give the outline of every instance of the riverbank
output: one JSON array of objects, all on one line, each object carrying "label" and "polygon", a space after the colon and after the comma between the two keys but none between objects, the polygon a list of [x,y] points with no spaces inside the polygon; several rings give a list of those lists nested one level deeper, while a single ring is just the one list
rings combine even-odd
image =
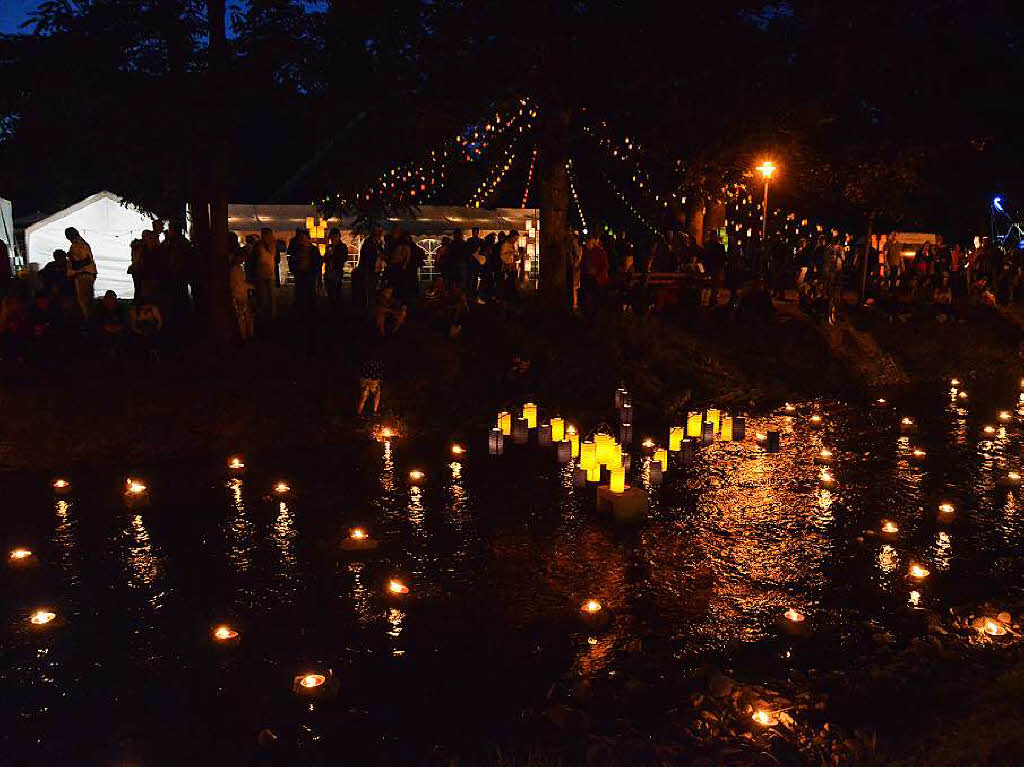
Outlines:
[{"label": "riverbank", "polygon": [[[386,370],[381,418],[415,432],[447,432],[467,441],[481,440],[496,411],[533,398],[549,413],[559,412],[591,427],[608,416],[608,393],[625,384],[633,395],[637,433],[659,433],[695,402],[757,413],[784,401],[822,397],[861,398],[955,375],[981,380],[1019,374],[1019,328],[1005,316],[980,308],[962,323],[940,323],[925,315],[891,323],[881,313],[863,309],[835,328],[813,325],[789,303],[778,303],[774,323],[733,318],[724,307],[694,316],[644,317],[608,313],[591,318],[554,318],[529,303],[507,311],[492,306],[475,308],[458,339],[448,339],[444,328],[417,316],[382,348],[359,319],[324,315],[316,350],[309,355],[296,349],[293,329],[285,321],[274,337],[225,351],[194,347],[165,353],[156,365],[126,358],[110,361],[96,358],[88,348],[79,348],[66,363],[56,358],[24,362],[4,360],[0,408],[0,471],[47,471],[101,465],[134,465],[240,451],[287,450],[345,442],[372,429],[376,419],[355,416],[359,371],[366,356],[380,354]],[[515,355],[530,361],[530,370],[520,377],[509,373]]]}]

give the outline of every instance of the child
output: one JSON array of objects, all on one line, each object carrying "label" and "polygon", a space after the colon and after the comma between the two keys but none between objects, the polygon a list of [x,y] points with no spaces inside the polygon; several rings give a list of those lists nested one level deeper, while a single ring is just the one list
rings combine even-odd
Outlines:
[{"label": "child", "polygon": [[357,415],[362,415],[367,400],[373,396],[373,414],[377,413],[381,397],[381,388],[383,375],[382,366],[378,358],[372,356],[364,362],[360,379],[361,394],[357,408]]}]

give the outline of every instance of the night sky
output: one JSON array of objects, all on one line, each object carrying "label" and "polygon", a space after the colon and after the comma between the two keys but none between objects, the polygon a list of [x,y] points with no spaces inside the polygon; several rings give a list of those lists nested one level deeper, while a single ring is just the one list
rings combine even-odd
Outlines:
[{"label": "night sky", "polygon": [[37,4],[37,0],[0,0],[0,33],[15,33],[19,31],[18,27],[25,19],[29,11],[33,9]]}]

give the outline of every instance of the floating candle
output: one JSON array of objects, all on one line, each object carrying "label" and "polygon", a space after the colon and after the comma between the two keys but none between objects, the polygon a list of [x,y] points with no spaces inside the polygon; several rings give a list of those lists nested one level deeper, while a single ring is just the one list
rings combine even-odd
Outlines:
[{"label": "floating candle", "polygon": [[129,478],[126,482],[126,493],[133,495],[139,495],[146,492],[147,486],[139,480]]},{"label": "floating candle", "polygon": [[45,625],[53,621],[56,617],[55,613],[52,612],[45,609],[39,609],[30,616],[30,622],[35,625]]},{"label": "floating candle", "polygon": [[305,688],[313,688],[318,687],[324,684],[327,678],[324,675],[309,673],[310,674],[303,675],[299,681],[300,685]]},{"label": "floating candle", "polygon": [[285,481],[280,481],[275,484],[274,489],[276,493],[283,494],[289,492],[291,488]]},{"label": "floating candle", "polygon": [[915,458],[920,459],[926,456],[926,452],[923,450],[918,448],[912,449],[911,455]]},{"label": "floating candle", "polygon": [[964,391],[960,391],[958,395],[960,399],[967,399],[968,397],[968,393]]},{"label": "floating candle", "polygon": [[245,464],[240,456],[232,456],[228,462],[228,467],[233,470],[240,470],[245,468]]},{"label": "floating candle", "polygon": [[582,604],[580,608],[580,613],[592,615],[602,611],[602,606],[600,602],[594,599],[589,599]]},{"label": "floating candle", "polygon": [[914,563],[909,567],[909,576],[916,579],[922,579],[927,577],[930,575],[930,571],[918,564]]},{"label": "floating candle", "polygon": [[952,378],[950,381],[951,386],[956,387],[960,385],[960,380],[957,378]]},{"label": "floating candle", "polygon": [[795,623],[799,623],[805,621],[805,616],[801,613],[792,608],[790,608],[784,613],[784,617],[788,620]]},{"label": "floating candle", "polygon": [[1006,634],[1006,630],[1004,626],[997,621],[990,618],[987,618],[982,628],[983,633],[993,636],[1002,636]]},{"label": "floating candle", "polygon": [[1008,411],[1001,411],[998,415],[999,420],[1004,421],[1009,421],[1013,415]]},{"label": "floating candle", "polygon": [[886,533],[893,534],[898,533],[899,529],[895,522],[885,520],[882,525],[882,531]]},{"label": "floating candle", "polygon": [[953,514],[956,508],[950,503],[946,502],[940,504],[938,508],[940,514]]},{"label": "floating candle", "polygon": [[458,444],[453,444],[451,447],[451,453],[455,456],[462,456],[465,452],[464,448]]},{"label": "floating candle", "polygon": [[70,487],[70,483],[67,479],[59,478],[54,481],[53,486],[55,490],[60,491],[68,489]]},{"label": "floating candle", "polygon": [[757,724],[768,727],[777,725],[779,720],[769,712],[763,709],[758,709],[752,714],[752,718]]},{"label": "floating candle", "polygon": [[17,548],[10,552],[9,557],[12,561],[22,561],[32,556],[32,552],[30,550],[22,548]]},{"label": "floating candle", "polygon": [[810,417],[810,423],[814,426],[818,426],[822,424],[822,415],[815,414]]},{"label": "floating candle", "polygon": [[994,434],[996,430],[993,426],[989,425],[987,425],[983,427],[983,432],[988,435],[990,435]]},{"label": "floating candle", "polygon": [[238,637],[239,633],[227,625],[220,625],[214,629],[213,636],[216,641],[223,642],[229,641]]},{"label": "floating candle", "polygon": [[418,482],[423,480],[425,476],[424,472],[417,470],[413,470],[409,472],[409,477],[412,482]]},{"label": "floating candle", "polygon": [[642,443],[642,447],[646,449],[652,449],[656,446],[654,440],[649,437],[644,439]]},{"label": "floating candle", "polygon": [[390,580],[388,586],[388,591],[393,594],[400,595],[409,594],[409,589],[401,581],[395,580]]}]

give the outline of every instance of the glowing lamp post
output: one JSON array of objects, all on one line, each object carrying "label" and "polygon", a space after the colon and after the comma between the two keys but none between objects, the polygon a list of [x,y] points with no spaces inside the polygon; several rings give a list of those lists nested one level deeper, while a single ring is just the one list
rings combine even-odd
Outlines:
[{"label": "glowing lamp post", "polygon": [[762,241],[766,240],[768,209],[769,184],[777,168],[772,161],[766,160],[756,168],[764,180],[762,228],[761,237]]}]

